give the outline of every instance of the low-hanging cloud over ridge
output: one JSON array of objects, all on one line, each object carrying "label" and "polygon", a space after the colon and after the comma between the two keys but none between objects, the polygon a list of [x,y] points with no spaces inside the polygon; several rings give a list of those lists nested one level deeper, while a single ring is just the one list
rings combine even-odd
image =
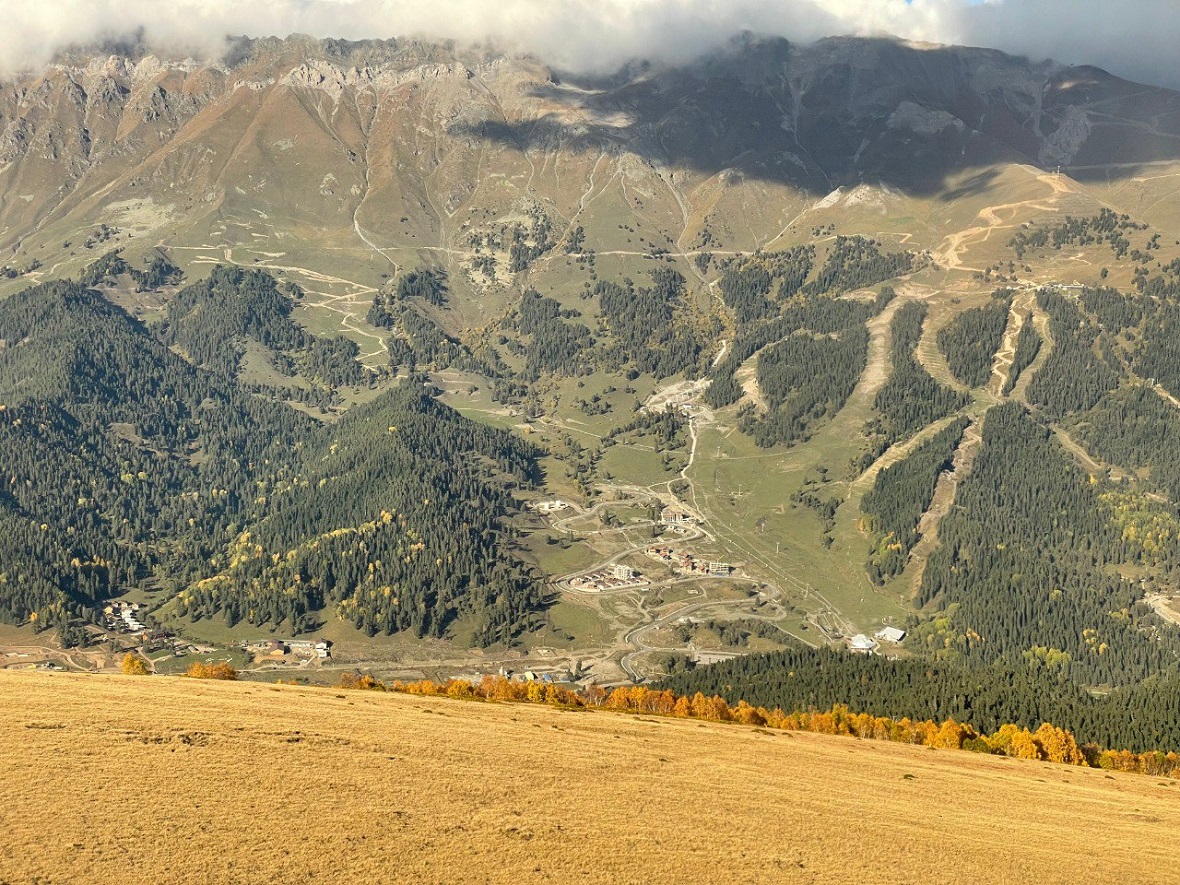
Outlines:
[{"label": "low-hanging cloud over ridge", "polygon": [[991,47],[1037,59],[1051,57],[1067,63],[1100,65],[1121,76],[1159,85],[1180,86],[1180,71],[1172,59],[1180,39],[1180,7],[1175,0],[839,0],[246,0],[0,0],[6,32],[0,47],[0,72],[36,70],[63,47],[129,39],[141,30],[149,47],[212,57],[223,51],[227,35],[280,36],[296,33],[351,39],[420,36],[488,43],[533,54],[563,69],[604,72],[636,57],[668,62],[685,61],[722,44],[743,30],[805,42],[832,35],[889,33],[905,39]]}]

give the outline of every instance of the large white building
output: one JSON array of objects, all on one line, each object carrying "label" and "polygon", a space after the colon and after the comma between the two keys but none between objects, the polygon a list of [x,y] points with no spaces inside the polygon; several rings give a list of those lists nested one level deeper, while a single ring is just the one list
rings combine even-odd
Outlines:
[{"label": "large white building", "polygon": [[853,653],[870,654],[876,649],[877,645],[875,641],[864,634],[857,634],[850,639],[849,644],[849,648]]}]

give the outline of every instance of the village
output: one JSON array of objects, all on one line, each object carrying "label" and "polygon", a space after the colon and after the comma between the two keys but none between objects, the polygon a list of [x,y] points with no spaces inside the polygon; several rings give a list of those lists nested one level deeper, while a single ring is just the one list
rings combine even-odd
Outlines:
[{"label": "village", "polygon": [[671,546],[655,544],[648,547],[645,551],[646,555],[671,567],[675,574],[689,576],[729,577],[733,569],[729,562],[701,559],[692,554],[677,550]]},{"label": "village", "polygon": [[[573,590],[588,593],[646,589],[651,586],[651,580],[631,565],[615,562],[591,571],[571,576],[564,580],[564,584]],[[671,569],[673,574],[681,577],[726,578],[733,574],[735,568],[728,562],[703,558],[688,552],[681,551],[669,545],[653,544],[644,549],[644,554]]]},{"label": "village", "polygon": [[[188,654],[203,654],[214,653],[218,650],[212,646],[191,643],[169,631],[151,627],[142,622],[141,617],[146,617],[139,604],[121,601],[107,605],[104,609],[104,624],[108,632],[122,638],[134,637],[142,650],[149,654],[165,649],[170,649],[175,657],[183,657]],[[242,641],[238,644],[242,652],[256,663],[282,664],[294,661],[305,662],[331,659],[331,644],[328,640],[267,638]]]},{"label": "village", "polygon": [[[651,539],[622,536],[630,546],[600,561],[597,566],[556,580],[559,587],[582,594],[625,594],[640,591],[664,592],[666,585],[687,583],[682,592],[699,599],[711,580],[730,580],[745,576],[741,563],[734,564],[721,557],[714,538],[703,528],[704,518],[682,501],[659,495],[648,507],[645,520],[638,513],[625,527],[601,518],[600,509],[610,506],[606,501],[587,510],[565,499],[534,501],[529,508],[561,530],[608,536],[613,532],[639,531]],[[322,637],[301,638],[266,636],[238,638],[226,643],[209,644],[178,635],[153,619],[144,603],[118,599],[105,606],[100,623],[85,626],[88,637],[85,647],[59,650],[31,646],[0,656],[0,668],[108,669],[127,652],[142,656],[156,673],[181,673],[191,660],[225,655],[237,668],[256,672],[273,671],[337,669],[332,642]],[[817,625],[829,640],[859,654],[886,654],[906,637],[904,631],[888,626],[871,635],[852,635],[845,624]],[[546,667],[540,647],[526,667],[514,673],[499,667],[499,675],[526,682],[563,683],[586,677],[568,659],[552,668]],[[706,663],[745,653],[740,651],[691,648],[693,663]],[[477,682],[489,671],[457,670],[456,678]],[[621,670],[635,680],[642,676],[625,655]],[[582,529],[576,521],[597,515],[600,519]],[[699,608],[700,602],[682,603],[686,608]],[[346,653],[343,661],[352,660],[352,654]],[[641,608],[651,602],[637,602]]]},{"label": "village", "polygon": [[128,653],[140,657],[157,673],[175,673],[184,671],[190,658],[207,662],[212,657],[257,669],[280,668],[286,666],[306,667],[324,664],[332,659],[332,643],[325,639],[304,638],[296,639],[260,638],[213,644],[183,636],[158,624],[149,616],[147,605],[117,599],[104,606],[100,623],[81,625],[82,637],[75,645],[38,644],[33,642],[7,643],[0,649],[0,669],[27,669],[101,671],[118,668],[120,660]]}]

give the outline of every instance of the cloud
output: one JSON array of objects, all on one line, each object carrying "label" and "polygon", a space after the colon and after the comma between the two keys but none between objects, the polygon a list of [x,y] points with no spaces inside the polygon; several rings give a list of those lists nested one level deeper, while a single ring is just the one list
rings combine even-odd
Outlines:
[{"label": "cloud", "polygon": [[5,0],[5,38],[0,48],[0,70],[36,70],[64,46],[133,39],[140,30],[149,47],[213,57],[224,50],[226,35],[283,36],[294,33],[351,39],[420,36],[486,43],[533,53],[558,68],[602,72],[635,58],[681,62],[717,47],[744,30],[807,42],[829,35],[890,33],[910,40],[987,46],[1040,59],[1050,56],[1067,63],[1094,63],[1124,77],[1180,87],[1180,73],[1171,58],[1180,40],[1180,9],[1174,0],[1135,0],[1132,13],[1126,0],[700,0],[247,0]]},{"label": "cloud", "polygon": [[957,0],[915,0],[914,6],[929,7],[932,41],[985,46],[1036,59],[1052,58],[1063,63],[1097,65],[1123,77],[1145,83],[1180,88],[1180,69],[1175,62],[1176,48],[1180,43],[1180,5],[1173,0],[988,0],[982,3],[964,3]]}]

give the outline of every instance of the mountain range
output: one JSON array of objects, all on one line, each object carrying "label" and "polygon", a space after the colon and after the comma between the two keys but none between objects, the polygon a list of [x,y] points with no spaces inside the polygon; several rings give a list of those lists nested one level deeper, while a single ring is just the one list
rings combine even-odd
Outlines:
[{"label": "mountain range", "polygon": [[[407,41],[349,43],[295,38],[240,41],[221,62],[172,61],[145,54],[101,56],[79,52],[0,87],[0,244],[11,266],[61,274],[80,267],[102,243],[170,250],[181,265],[227,259],[278,267],[307,261],[311,270],[374,286],[384,273],[428,262],[448,267],[456,290],[474,297],[518,282],[504,243],[475,251],[472,241],[523,223],[533,244],[540,219],[554,244],[580,226],[597,253],[745,251],[788,244],[807,219],[856,221],[896,230],[896,216],[907,216],[914,243],[939,246],[960,209],[1004,190],[1016,168],[1062,169],[1084,185],[1073,199],[1144,211],[1149,189],[1133,180],[1145,169],[1174,163],[1180,127],[1176,94],[1119,80],[1097,69],[1030,62],[990,50],[911,45],[885,39],[834,38],[805,46],[747,37],[717,55],[674,70],[635,66],[598,81],[560,74],[531,59]],[[456,304],[461,325],[487,319],[478,304]],[[551,260],[531,274],[543,282]]]}]

